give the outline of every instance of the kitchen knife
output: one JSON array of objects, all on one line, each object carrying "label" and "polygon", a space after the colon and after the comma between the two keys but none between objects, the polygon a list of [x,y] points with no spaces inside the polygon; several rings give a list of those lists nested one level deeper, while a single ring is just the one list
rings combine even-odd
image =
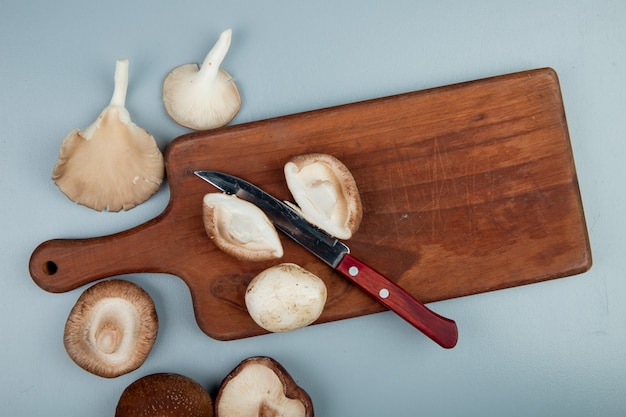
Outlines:
[{"label": "kitchen knife", "polygon": [[310,223],[299,213],[290,206],[270,195],[251,183],[228,174],[214,171],[195,171],[195,174],[225,193],[232,194],[257,206],[264,212],[277,228],[315,255],[342,275],[357,285],[389,309],[394,312],[441,346],[449,349],[456,345],[458,337],[458,330],[455,322],[432,311],[399,286],[362,262],[353,257],[346,245]]}]

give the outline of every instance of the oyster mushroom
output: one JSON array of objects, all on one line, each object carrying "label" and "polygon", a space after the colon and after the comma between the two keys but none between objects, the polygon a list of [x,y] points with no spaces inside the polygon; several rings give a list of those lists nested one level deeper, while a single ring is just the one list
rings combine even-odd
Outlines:
[{"label": "oyster mushroom", "polygon": [[117,60],[115,75],[115,87],[110,103],[93,123],[83,130],[74,129],[62,140],[58,161],[53,170],[52,178],[63,193],[74,202],[99,211],[106,209],[114,213],[122,209],[128,210],[143,202],[157,192],[164,177],[164,163],[162,154],[157,145],[153,136],[132,122],[128,110],[124,107],[128,83],[128,59]]},{"label": "oyster mushroom", "polygon": [[349,239],[358,228],[362,218],[362,204],[356,183],[352,175],[346,166],[336,158],[326,154],[315,153],[296,156],[284,165],[284,172],[287,185],[297,205],[296,209],[300,211],[307,220],[339,239]]},{"label": "oyster mushroom", "polygon": [[83,292],[72,309],[66,323],[64,333],[64,345],[68,354],[76,364],[89,372],[102,377],[113,378],[135,370],[143,364],[151,350],[157,335],[158,327],[158,320],[154,304],[149,294],[136,284],[122,280],[110,280],[97,283]]},{"label": "oyster mushroom", "polygon": [[313,404],[310,397],[302,388],[298,386],[281,364],[269,357],[251,357],[241,362],[221,383],[215,402],[216,417],[227,417],[231,416],[246,417],[271,417],[275,416],[290,417],[314,417]]},{"label": "oyster mushroom", "polygon": [[223,126],[230,122],[239,111],[241,104],[241,99],[236,85],[229,74],[220,68],[230,46],[232,34],[232,29],[222,32],[213,48],[208,53],[200,67],[196,64],[187,64],[176,67],[166,76],[163,85],[163,100],[166,111],[173,120],[183,126],[196,130],[207,130]]},{"label": "oyster mushroom", "polygon": [[261,327],[271,332],[283,332],[295,330],[306,326],[318,319],[324,308],[327,297],[327,289],[323,281],[318,277],[300,266],[290,263],[285,263],[268,268],[260,273],[249,283],[245,295],[245,303],[248,311],[253,320]]},{"label": "oyster mushroom", "polygon": [[135,381],[123,391],[116,407],[115,417],[135,417],[139,416],[150,417],[212,417],[214,413],[212,400],[210,396],[199,383],[188,377],[173,373],[159,373],[145,376]]},{"label": "oyster mushroom", "polygon": [[262,261],[280,258],[283,254],[283,248],[275,228],[263,211],[253,204],[235,196],[221,193],[209,193],[203,197],[203,220],[206,232],[209,236],[222,251],[241,260],[252,261]]}]

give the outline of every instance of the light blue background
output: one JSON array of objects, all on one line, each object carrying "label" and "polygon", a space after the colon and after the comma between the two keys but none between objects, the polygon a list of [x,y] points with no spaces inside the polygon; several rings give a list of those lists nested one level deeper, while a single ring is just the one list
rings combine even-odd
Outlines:
[{"label": "light blue background", "polygon": [[[624,253],[626,92],[626,3],[622,1],[352,1],[168,1],[112,0],[107,2],[13,0],[0,5],[0,240],[0,407],[2,416],[67,415],[112,416],[121,391],[135,379],[153,372],[176,372],[192,377],[213,393],[221,380],[240,360],[253,355],[269,355],[279,360],[313,398],[318,416],[623,416],[626,412],[626,257]],[[233,124],[550,65],[559,74],[594,256],[593,270],[578,276],[437,303],[430,307],[458,322],[461,339],[454,350],[443,350],[389,312],[307,328],[300,331],[222,343],[206,337],[195,324],[188,291],[181,280],[171,276],[142,274],[124,276],[145,288],[154,298],[160,319],[159,337],[149,358],[139,370],[113,380],[96,377],[75,366],[61,343],[65,320],[82,289],[63,294],[49,294],[32,283],[27,267],[31,251],[44,240],[60,237],[93,237],[124,230],[155,217],[164,209],[170,196],[166,187],[146,203],[126,213],[99,213],[71,203],[49,179],[62,138],[74,127],[85,128],[110,101],[115,59],[127,57],[130,61],[130,84],[126,104],[135,122],[153,133],[162,149],[176,136],[189,132],[168,119],[160,100],[162,78],[177,64],[200,61],[223,29],[233,28],[233,44],[223,66],[236,78],[244,103]]]}]

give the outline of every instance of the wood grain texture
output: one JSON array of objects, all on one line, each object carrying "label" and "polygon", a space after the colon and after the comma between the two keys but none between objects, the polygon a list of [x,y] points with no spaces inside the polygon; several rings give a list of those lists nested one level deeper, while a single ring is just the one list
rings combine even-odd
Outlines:
[{"label": "wood grain texture", "polygon": [[[177,275],[188,284],[198,325],[207,335],[224,341],[266,333],[247,316],[243,295],[248,282],[260,271],[276,263],[242,263],[217,250],[203,229],[201,210],[203,194],[217,191],[192,173],[202,169],[224,171],[252,182],[281,199],[291,200],[281,168],[291,156],[312,152],[329,153],[340,159],[353,172],[363,201],[364,215],[360,229],[348,243],[353,254],[399,285],[416,298],[426,303],[578,274],[591,268],[591,253],[557,74],[550,69],[540,69],[399,95],[185,135],[172,141],[165,154],[171,202],[160,216],[133,229],[113,235],[81,240],[53,240],[42,243],[32,254],[29,267],[33,280],[44,289],[53,292],[68,291],[99,279],[130,273],[155,272]],[[348,318],[382,311],[384,307],[285,237],[283,262],[295,262],[321,277],[328,287],[328,303],[318,323]]]}]

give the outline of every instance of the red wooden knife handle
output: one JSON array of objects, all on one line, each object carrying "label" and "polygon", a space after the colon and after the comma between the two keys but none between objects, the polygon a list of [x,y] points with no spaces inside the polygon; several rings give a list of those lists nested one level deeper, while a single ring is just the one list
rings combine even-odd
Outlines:
[{"label": "red wooden knife handle", "polygon": [[458,338],[458,330],[455,322],[439,315],[428,308],[399,286],[365,264],[346,253],[336,269],[341,274],[367,292],[390,310],[394,312],[441,346],[445,348],[451,348],[456,345]]}]

